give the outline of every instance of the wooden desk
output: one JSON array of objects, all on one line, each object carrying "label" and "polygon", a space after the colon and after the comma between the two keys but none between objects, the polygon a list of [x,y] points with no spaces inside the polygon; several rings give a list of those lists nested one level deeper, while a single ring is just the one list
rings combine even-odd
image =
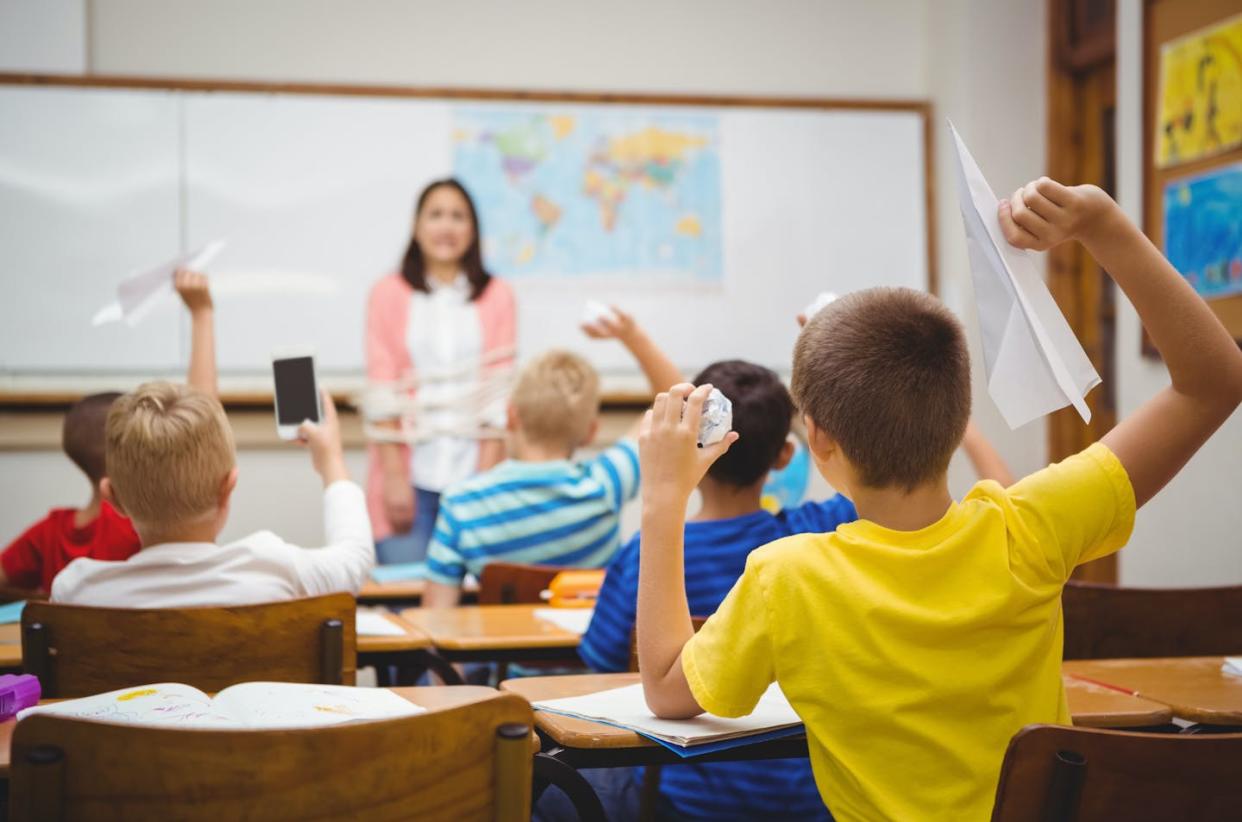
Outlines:
[{"label": "wooden desk", "polygon": [[401,612],[401,617],[430,636],[438,654],[451,661],[475,661],[576,660],[580,636],[535,617],[536,605],[483,605],[440,609],[424,608],[409,609]]},{"label": "wooden desk", "polygon": [[1176,717],[1197,723],[1217,725],[1242,725],[1242,677],[1224,673],[1221,669],[1224,657],[1184,657],[1174,658],[1095,660],[1065,661],[1064,670],[1069,676],[1109,686],[1168,706]]},{"label": "wooden desk", "polygon": [[[357,597],[359,604],[380,604],[413,606],[420,604],[426,585],[426,580],[417,579],[385,582],[369,580],[363,584]],[[467,604],[477,602],[478,590],[478,583],[471,577],[462,589],[462,602]]]},{"label": "wooden desk", "polygon": [[[678,763],[686,760],[634,732],[598,723],[536,710],[536,727],[559,748],[552,755],[579,768]],[[1148,727],[1168,723],[1173,714],[1166,706],[1090,683],[1072,680],[1065,678],[1069,705],[1076,725],[1091,727]],[[512,679],[501,683],[499,689],[519,694],[531,701],[577,696],[639,683],[640,675],[636,673],[618,673]],[[806,736],[800,735],[694,758],[701,762],[781,758],[807,756]]]},{"label": "wooden desk", "polygon": [[7,670],[20,670],[22,662],[21,633],[20,623],[0,624],[0,671]]},{"label": "wooden desk", "polygon": [[357,635],[357,652],[360,658],[367,655],[428,649],[432,647],[431,639],[427,634],[396,615],[387,612],[379,611],[380,615],[389,622],[397,626],[405,633],[401,636]]},{"label": "wooden desk", "polygon": [[[492,688],[481,686],[441,686],[439,687],[398,687],[389,689],[406,699],[431,711],[455,707],[481,701],[488,698],[496,692]],[[0,723],[0,779],[7,779],[9,774],[11,740],[16,723],[15,718]]]}]

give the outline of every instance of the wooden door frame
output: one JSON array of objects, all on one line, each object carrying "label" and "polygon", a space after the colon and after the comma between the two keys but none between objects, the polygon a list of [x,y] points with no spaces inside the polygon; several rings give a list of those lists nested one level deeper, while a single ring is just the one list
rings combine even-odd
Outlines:
[{"label": "wooden door frame", "polygon": [[[1112,170],[1103,168],[1104,141],[1116,139],[1101,115],[1115,100],[1115,24],[1076,39],[1071,33],[1070,0],[1047,0],[1048,24],[1047,93],[1047,175],[1069,183],[1093,182],[1107,188]],[[1047,256],[1049,288],[1104,382],[1086,398],[1093,415],[1090,424],[1084,424],[1072,407],[1052,414],[1048,421],[1048,461],[1055,462],[1083,450],[1114,426],[1116,421],[1114,340],[1111,319],[1113,286],[1107,276],[1078,243],[1066,243],[1051,250]],[[1117,562],[1113,555],[1080,567],[1074,574],[1076,579],[1116,584]]]}]

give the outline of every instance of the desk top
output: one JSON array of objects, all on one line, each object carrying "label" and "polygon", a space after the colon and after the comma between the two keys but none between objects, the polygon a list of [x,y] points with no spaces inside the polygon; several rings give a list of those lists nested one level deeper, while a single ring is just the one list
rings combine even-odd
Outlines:
[{"label": "desk top", "polygon": [[1098,660],[1078,660],[1064,662],[1064,670],[1069,676],[1116,688],[1168,706],[1175,716],[1193,722],[1222,725],[1242,725],[1242,676],[1226,674],[1221,669],[1223,657],[1177,657],[1171,658]]},{"label": "desk top", "polygon": [[[439,687],[398,687],[389,689],[411,702],[433,711],[481,701],[495,694],[493,689],[482,686],[441,686]],[[15,718],[0,723],[0,779],[8,779],[12,736],[17,723]]]},{"label": "desk top", "polygon": [[404,632],[403,636],[389,636],[357,635],[357,654],[386,652],[407,651],[432,648],[431,638],[425,633],[394,614],[380,611],[381,615]]},{"label": "desk top", "polygon": [[20,668],[22,662],[21,629],[20,623],[0,624],[0,669],[11,668]]},{"label": "desk top", "polygon": [[[427,584],[426,580],[419,579],[382,582],[369,580],[362,585],[357,597],[359,603],[410,602],[420,602]],[[462,587],[462,602],[473,602],[478,596],[478,581],[469,576]]]},{"label": "desk top", "polygon": [[[1138,727],[1162,724],[1170,720],[1172,714],[1166,706],[1117,691],[1066,677],[1065,681],[1069,705],[1075,725],[1100,728],[1121,727]],[[558,744],[567,748],[610,749],[648,746],[657,744],[633,732],[598,723],[536,710],[535,717],[537,727],[546,733]],[[501,690],[516,693],[532,701],[578,696],[639,683],[639,673],[617,673],[562,676],[534,677],[506,680],[499,685]]]},{"label": "desk top", "polygon": [[414,608],[403,611],[401,617],[430,636],[435,647],[447,650],[476,651],[559,648],[576,648],[580,641],[580,636],[536,617],[533,612],[538,608],[547,606],[525,605],[481,605],[450,608]]}]

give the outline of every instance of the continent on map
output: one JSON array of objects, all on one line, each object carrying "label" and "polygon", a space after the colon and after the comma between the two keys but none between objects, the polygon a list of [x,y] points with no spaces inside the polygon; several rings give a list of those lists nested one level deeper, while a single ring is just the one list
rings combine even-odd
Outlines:
[{"label": "continent on map", "polygon": [[473,104],[454,109],[452,132],[454,172],[475,199],[486,265],[500,276],[560,279],[578,277],[648,277],[654,282],[714,284],[723,280],[719,122],[716,114],[627,106],[566,106]]}]

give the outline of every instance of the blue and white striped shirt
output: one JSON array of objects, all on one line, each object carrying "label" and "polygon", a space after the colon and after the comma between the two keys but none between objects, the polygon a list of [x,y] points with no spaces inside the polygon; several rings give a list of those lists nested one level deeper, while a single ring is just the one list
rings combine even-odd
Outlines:
[{"label": "blue and white striped shirt", "polygon": [[624,440],[582,464],[567,460],[532,462],[508,460],[483,473],[449,488],[441,497],[439,514],[428,552],[428,579],[456,586],[468,572],[478,576],[487,562],[498,561],[590,568],[606,567],[620,546],[619,516],[622,505],[638,492],[639,467],[636,443]]},{"label": "blue and white striped shirt", "polygon": [[[808,759],[665,765],[659,785],[660,794],[680,818],[729,819],[830,819],[816,786]],[[685,523],[684,565],[688,603],[693,616],[711,616],[744,571],[747,556],[755,548],[794,534],[827,532],[858,517],[852,504],[839,495],[823,502],[805,504],[773,515],[763,510],[730,519]],[[607,672],[628,670],[632,636],[636,620],[640,535],[635,535],[609,566],[591,622],[579,646],[579,657],[592,668]]]}]

